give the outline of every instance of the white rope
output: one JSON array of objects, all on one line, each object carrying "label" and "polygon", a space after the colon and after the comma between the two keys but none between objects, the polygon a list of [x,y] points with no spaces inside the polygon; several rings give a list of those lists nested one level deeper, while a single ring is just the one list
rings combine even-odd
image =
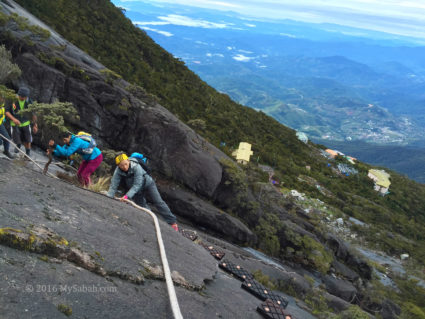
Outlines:
[{"label": "white rope", "polygon": [[[0,137],[6,140],[11,144],[20,152],[32,162],[43,171],[45,170],[30,157],[24,152],[13,142],[9,139],[4,136],[5,135],[0,134]],[[54,175],[49,172],[46,173],[51,177],[56,178],[54,179],[59,179],[58,177]]]},{"label": "white rope", "polygon": [[141,210],[149,214],[153,218],[156,230],[158,243],[160,251],[160,254],[163,266],[164,273],[171,306],[173,314],[175,319],[183,319],[180,309],[172,279],[170,270],[168,262],[166,255],[161,233],[160,227],[156,215],[151,211],[136,204],[132,201],[128,200],[124,200],[124,201]]},{"label": "white rope", "polygon": [[[160,253],[161,260],[163,265],[164,275],[166,282],[168,292],[171,306],[173,314],[175,319],[183,319],[180,309],[175,290],[168,262],[166,255],[165,249],[158,220],[155,214],[149,210],[140,206],[129,200],[124,201],[139,209],[149,214],[153,218],[155,226]],[[25,156],[30,160],[38,167],[43,171],[45,170],[39,165],[24,152],[17,147],[17,145],[5,137],[1,133],[0,136],[6,140],[19,150]],[[59,178],[48,172],[49,176],[59,180]]]}]

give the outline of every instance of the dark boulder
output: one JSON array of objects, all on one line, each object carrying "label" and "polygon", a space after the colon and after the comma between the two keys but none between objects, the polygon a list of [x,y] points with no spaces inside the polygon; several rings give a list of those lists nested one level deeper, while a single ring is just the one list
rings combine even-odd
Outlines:
[{"label": "dark boulder", "polygon": [[331,294],[351,303],[355,298],[357,294],[357,290],[350,282],[329,276],[325,276],[323,280],[324,283],[326,287],[326,290]]},{"label": "dark boulder", "polygon": [[349,267],[353,269],[363,278],[370,280],[372,277],[373,268],[362,258],[353,254],[349,254],[345,262]]},{"label": "dark boulder", "polygon": [[345,260],[349,254],[348,250],[348,246],[339,238],[331,233],[329,233],[326,239],[327,245],[333,252],[335,256],[341,260]]},{"label": "dark boulder", "polygon": [[341,312],[349,308],[351,304],[348,302],[340,298],[335,296],[335,295],[324,292],[326,293],[323,294],[326,301],[327,305],[337,313]]},{"label": "dark boulder", "polygon": [[213,231],[220,236],[240,244],[254,244],[256,241],[256,236],[239,220],[220,210],[186,190],[178,186],[174,186],[164,183],[158,183],[158,187],[161,191],[164,198],[167,202],[174,213],[198,225]]},{"label": "dark boulder", "polygon": [[360,275],[360,277],[370,280],[372,276],[372,267],[362,258],[357,254],[352,252],[344,241],[332,234],[328,232],[326,239],[326,243],[328,247],[332,250],[335,256],[340,260],[344,262],[346,266],[350,268]]},{"label": "dark boulder", "polygon": [[385,299],[382,304],[382,306],[381,315],[383,319],[397,319],[401,313],[401,310],[399,306],[390,300],[389,299]]},{"label": "dark boulder", "polygon": [[354,271],[340,262],[336,260],[335,259],[332,263],[332,266],[336,274],[342,276],[348,280],[352,282],[356,281],[359,277],[359,275]]},{"label": "dark boulder", "polygon": [[290,291],[296,296],[303,298],[309,293],[312,289],[310,282],[305,278],[299,274],[294,272],[281,272],[277,278],[276,277],[277,284],[280,290],[285,291]]},{"label": "dark boulder", "polygon": [[284,226],[278,233],[281,245],[284,247],[288,246],[292,247],[296,247],[301,244],[298,242],[298,238],[306,236],[314,240],[315,241],[320,242],[317,236],[313,234],[296,224],[288,220],[283,221]]}]

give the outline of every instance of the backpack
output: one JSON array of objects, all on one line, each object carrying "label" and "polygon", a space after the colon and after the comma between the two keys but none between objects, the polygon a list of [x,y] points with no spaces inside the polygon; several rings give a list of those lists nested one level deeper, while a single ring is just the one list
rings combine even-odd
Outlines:
[{"label": "backpack", "polygon": [[140,153],[135,152],[130,155],[130,158],[136,159],[137,161],[142,167],[146,172],[149,175],[151,175],[151,169],[149,163],[148,165],[148,160],[144,155]]},{"label": "backpack", "polygon": [[81,131],[79,132],[78,132],[76,136],[81,139],[90,143],[89,147],[81,149],[80,152],[84,154],[92,154],[93,151],[96,146],[97,148],[97,144],[95,140],[91,135],[91,134]]}]

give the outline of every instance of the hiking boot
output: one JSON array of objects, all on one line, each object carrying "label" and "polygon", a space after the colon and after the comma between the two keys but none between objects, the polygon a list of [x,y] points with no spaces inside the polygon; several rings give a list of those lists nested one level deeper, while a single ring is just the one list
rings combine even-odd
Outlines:
[{"label": "hiking boot", "polygon": [[173,223],[175,224],[171,224],[171,226],[174,230],[178,232],[179,230],[177,223]]},{"label": "hiking boot", "polygon": [[9,158],[12,159],[16,158],[9,152],[11,151],[6,151],[6,149],[3,153]]}]

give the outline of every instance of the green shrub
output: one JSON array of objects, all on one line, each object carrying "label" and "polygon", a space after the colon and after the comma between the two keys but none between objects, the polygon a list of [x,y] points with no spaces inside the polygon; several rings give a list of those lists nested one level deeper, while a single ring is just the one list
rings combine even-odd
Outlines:
[{"label": "green shrub", "polygon": [[334,319],[370,319],[369,315],[358,307],[358,306],[353,305],[349,307],[349,308],[333,318]]},{"label": "green shrub", "polygon": [[11,62],[12,60],[12,55],[10,51],[8,51],[4,45],[0,45],[0,84],[3,84],[9,81],[16,79],[21,75],[21,71],[18,65],[15,64]]},{"label": "green shrub", "polygon": [[324,296],[322,291],[318,289],[314,289],[308,293],[304,301],[309,307],[314,315],[325,314],[331,313],[331,309],[330,309]]},{"label": "green shrub", "polygon": [[425,319],[425,309],[422,309],[416,305],[410,302],[407,302],[403,304],[402,308],[402,312],[399,318],[402,319]]},{"label": "green shrub", "polygon": [[58,310],[67,316],[68,316],[68,317],[72,315],[72,308],[70,306],[63,304],[59,304],[57,307]]},{"label": "green shrub", "polygon": [[256,280],[266,287],[272,290],[275,290],[277,287],[275,283],[270,279],[270,277],[264,274],[263,274],[261,270],[257,270],[252,273],[255,279]]},{"label": "green shrub", "polygon": [[326,251],[323,245],[312,238],[306,235],[301,235],[296,233],[292,230],[285,226],[283,229],[285,236],[286,240],[290,242],[287,244],[293,246],[292,251],[286,248],[286,257],[294,259],[298,262],[300,262],[314,268],[322,273],[327,273],[333,260],[332,254],[330,252]]},{"label": "green shrub", "polygon": [[105,81],[110,84],[112,85],[113,84],[115,80],[123,78],[119,74],[109,69],[103,69],[99,72],[105,76]]},{"label": "green shrub", "polygon": [[16,92],[14,90],[10,89],[9,89],[5,86],[4,85],[0,85],[0,93],[3,98],[7,100],[12,100],[16,98]]},{"label": "green shrub", "polygon": [[48,140],[57,138],[57,136],[62,132],[70,132],[72,123],[76,123],[79,119],[78,113],[72,103],[66,102],[56,102],[51,104],[34,102],[34,103],[29,105],[28,109],[20,111],[20,113],[27,114],[35,114],[38,119],[38,123],[42,141],[47,144]]},{"label": "green shrub", "polygon": [[16,13],[12,13],[9,17],[9,20],[11,20],[15,22],[20,30],[27,30],[31,32],[34,35],[39,36],[42,41],[46,41],[50,36],[50,31],[40,27],[41,26],[33,25],[29,24],[29,22],[27,18],[20,16]]}]

